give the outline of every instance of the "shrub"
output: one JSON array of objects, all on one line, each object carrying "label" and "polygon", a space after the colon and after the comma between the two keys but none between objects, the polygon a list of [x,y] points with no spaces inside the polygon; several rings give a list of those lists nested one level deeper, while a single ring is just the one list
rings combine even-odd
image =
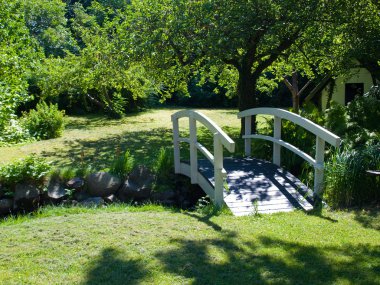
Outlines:
[{"label": "shrub", "polygon": [[114,174],[121,178],[121,179],[125,179],[131,171],[133,169],[135,162],[134,157],[131,155],[129,150],[126,150],[124,153],[120,154],[116,154],[115,158],[110,169],[110,173]]},{"label": "shrub", "polygon": [[9,189],[13,189],[16,184],[22,182],[32,183],[37,185],[42,183],[44,178],[49,171],[51,167],[49,163],[43,158],[32,155],[22,159],[18,160],[14,162],[0,167],[0,183]]},{"label": "shrub", "polygon": [[63,119],[64,115],[64,111],[58,110],[58,106],[53,104],[48,105],[44,102],[40,102],[42,103],[38,103],[35,110],[30,110],[29,113],[23,113],[22,124],[29,132],[31,136],[40,139],[46,139],[55,138],[61,136],[64,128],[64,123]]},{"label": "shrub", "polygon": [[3,145],[14,144],[32,140],[28,131],[28,130],[23,127],[17,119],[11,119],[0,134],[0,146]]},{"label": "shrub", "polygon": [[346,148],[346,149],[336,151],[332,156],[331,160],[326,164],[325,183],[325,197],[329,204],[334,207],[346,207],[356,205],[360,205],[364,203],[380,201],[380,180],[365,171],[372,169],[373,170],[380,169],[380,144],[376,144],[365,148],[355,149]]}]

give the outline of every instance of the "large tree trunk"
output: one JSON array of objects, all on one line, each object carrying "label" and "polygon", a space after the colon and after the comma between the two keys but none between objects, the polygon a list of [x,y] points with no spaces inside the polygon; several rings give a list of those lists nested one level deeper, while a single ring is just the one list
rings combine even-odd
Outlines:
[{"label": "large tree trunk", "polygon": [[[247,70],[239,70],[239,78],[237,87],[238,99],[238,105],[239,111],[243,111],[249,109],[257,107],[256,100],[256,85],[258,78],[256,78],[251,74],[250,70],[246,69]],[[256,122],[255,117],[252,120],[252,133],[256,132]],[[243,119],[241,122],[241,130],[240,132],[242,136],[245,131],[245,125]]]}]

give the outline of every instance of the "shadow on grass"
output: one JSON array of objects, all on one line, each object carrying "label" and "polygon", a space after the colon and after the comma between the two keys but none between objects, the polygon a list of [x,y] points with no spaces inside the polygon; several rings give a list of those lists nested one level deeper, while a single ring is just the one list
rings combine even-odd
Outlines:
[{"label": "shadow on grass", "polygon": [[159,151],[160,147],[172,147],[172,130],[164,128],[160,128],[149,131],[125,132],[120,135],[110,136],[101,139],[91,140],[82,139],[66,141],[64,149],[56,149],[42,152],[43,157],[54,158],[54,166],[63,167],[68,166],[79,167],[83,165],[91,165],[98,169],[102,169],[110,166],[114,158],[117,151],[121,151],[130,150],[135,158],[137,164],[145,164],[149,166],[154,162]]},{"label": "shadow on grass", "polygon": [[378,230],[380,230],[380,206],[378,206],[373,208],[365,210],[355,211],[355,220],[359,222],[363,227]]},{"label": "shadow on grass", "polygon": [[89,270],[87,274],[86,281],[82,284],[87,285],[105,284],[120,285],[128,284],[131,285],[136,284],[140,284],[140,280],[148,275],[143,263],[139,260],[126,260],[124,254],[116,249],[110,248],[105,248],[102,252],[100,256],[91,262]]},{"label": "shadow on grass", "polygon": [[[232,235],[228,235],[219,239],[192,240],[188,239],[172,239],[171,244],[176,244],[176,249],[158,252],[157,257],[162,262],[167,273],[179,275],[192,280],[191,284],[332,284],[340,281],[350,284],[376,284],[380,281],[378,273],[380,261],[380,249],[366,245],[346,245],[342,247],[324,246],[307,246],[281,239],[277,239],[261,236],[257,242],[240,242]],[[219,252],[219,257],[212,253]]]}]

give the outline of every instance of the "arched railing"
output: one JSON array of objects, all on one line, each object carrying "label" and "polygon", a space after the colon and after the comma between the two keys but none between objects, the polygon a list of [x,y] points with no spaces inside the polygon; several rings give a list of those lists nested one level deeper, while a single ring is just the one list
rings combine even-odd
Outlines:
[{"label": "arched railing", "polygon": [[[251,156],[251,139],[254,138],[268,140],[273,142],[273,163],[280,166],[281,162],[281,147],[285,147],[301,157],[311,164],[314,168],[314,194],[319,196],[322,194],[323,186],[324,163],[325,143],[326,142],[336,147],[339,147],[341,141],[339,137],[315,123],[298,115],[282,109],[274,108],[254,108],[238,113],[238,118],[244,118],[245,122],[245,134],[243,137],[245,140],[245,156]],[[282,118],[288,120],[304,128],[310,132],[316,135],[316,154],[314,158],[292,145],[286,142],[281,139],[281,122]],[[274,128],[273,137],[257,134],[252,134],[251,127],[252,115],[270,115],[274,116]]]},{"label": "arched railing", "polygon": [[[223,146],[230,152],[234,152],[235,148],[235,142],[219,127],[210,119],[206,116],[196,111],[190,110],[183,110],[171,115],[173,126],[174,159],[175,173],[185,175],[191,178],[191,184],[199,184],[202,189],[208,194],[219,207],[223,204],[223,184],[226,173],[223,167]],[[212,187],[208,181],[198,172],[198,150],[214,165],[214,187]],[[207,129],[213,133],[213,154],[205,147],[197,141],[197,121],[204,125]],[[180,142],[190,143],[190,165],[180,162]],[[189,118],[189,124],[190,136],[187,138],[180,137],[179,132],[179,119],[185,117]]]}]

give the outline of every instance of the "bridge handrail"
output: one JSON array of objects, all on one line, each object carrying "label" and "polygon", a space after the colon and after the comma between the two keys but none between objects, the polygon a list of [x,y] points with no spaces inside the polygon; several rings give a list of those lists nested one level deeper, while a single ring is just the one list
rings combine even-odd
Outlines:
[{"label": "bridge handrail", "polygon": [[172,121],[175,120],[185,117],[193,118],[201,123],[209,130],[214,134],[218,132],[221,136],[221,140],[224,147],[230,152],[234,152],[235,143],[234,142],[218,125],[209,118],[203,114],[197,111],[191,110],[182,110],[172,114]]},{"label": "bridge handrail", "polygon": [[[245,152],[246,156],[251,156],[251,139],[254,138],[268,140],[273,142],[273,163],[280,166],[281,162],[281,146],[285,147],[309,162],[314,168],[314,193],[321,196],[323,188],[324,160],[325,142],[327,142],[335,147],[340,146],[341,139],[331,132],[309,120],[298,115],[282,109],[274,108],[252,108],[238,113],[238,118],[244,118],[245,122],[245,135],[243,135],[245,142]],[[310,132],[316,135],[316,152],[315,159],[301,150],[285,141],[281,140],[281,119],[285,119],[294,123],[304,128]],[[274,128],[273,137],[256,134],[251,134],[251,123],[253,115],[270,115],[274,116]]]},{"label": "bridge handrail", "polygon": [[285,119],[294,123],[304,128],[319,137],[333,146],[338,147],[341,141],[339,137],[317,124],[305,118],[304,118],[297,114],[282,109],[276,108],[255,108],[249,109],[238,113],[238,118],[241,118],[254,115],[269,115],[276,116],[282,119]]},{"label": "bridge handrail", "polygon": [[[226,174],[226,172],[223,167],[223,146],[230,152],[234,152],[235,148],[235,143],[225,132],[210,119],[201,113],[193,110],[183,110],[172,114],[171,118],[173,125],[174,162],[175,169],[175,173],[178,173],[190,176],[192,185],[198,183],[205,188],[210,189],[210,188],[199,173],[198,168],[197,152],[198,150],[211,162],[214,167],[214,188],[208,193],[206,192],[214,201],[217,205],[221,206],[223,203],[223,195],[224,183],[223,179]],[[204,146],[197,141],[197,121],[204,125],[207,129],[213,133],[213,154]],[[190,143],[190,169],[180,161],[180,142]],[[180,137],[179,132],[179,118],[189,118],[189,126],[190,134],[189,138]]]}]

